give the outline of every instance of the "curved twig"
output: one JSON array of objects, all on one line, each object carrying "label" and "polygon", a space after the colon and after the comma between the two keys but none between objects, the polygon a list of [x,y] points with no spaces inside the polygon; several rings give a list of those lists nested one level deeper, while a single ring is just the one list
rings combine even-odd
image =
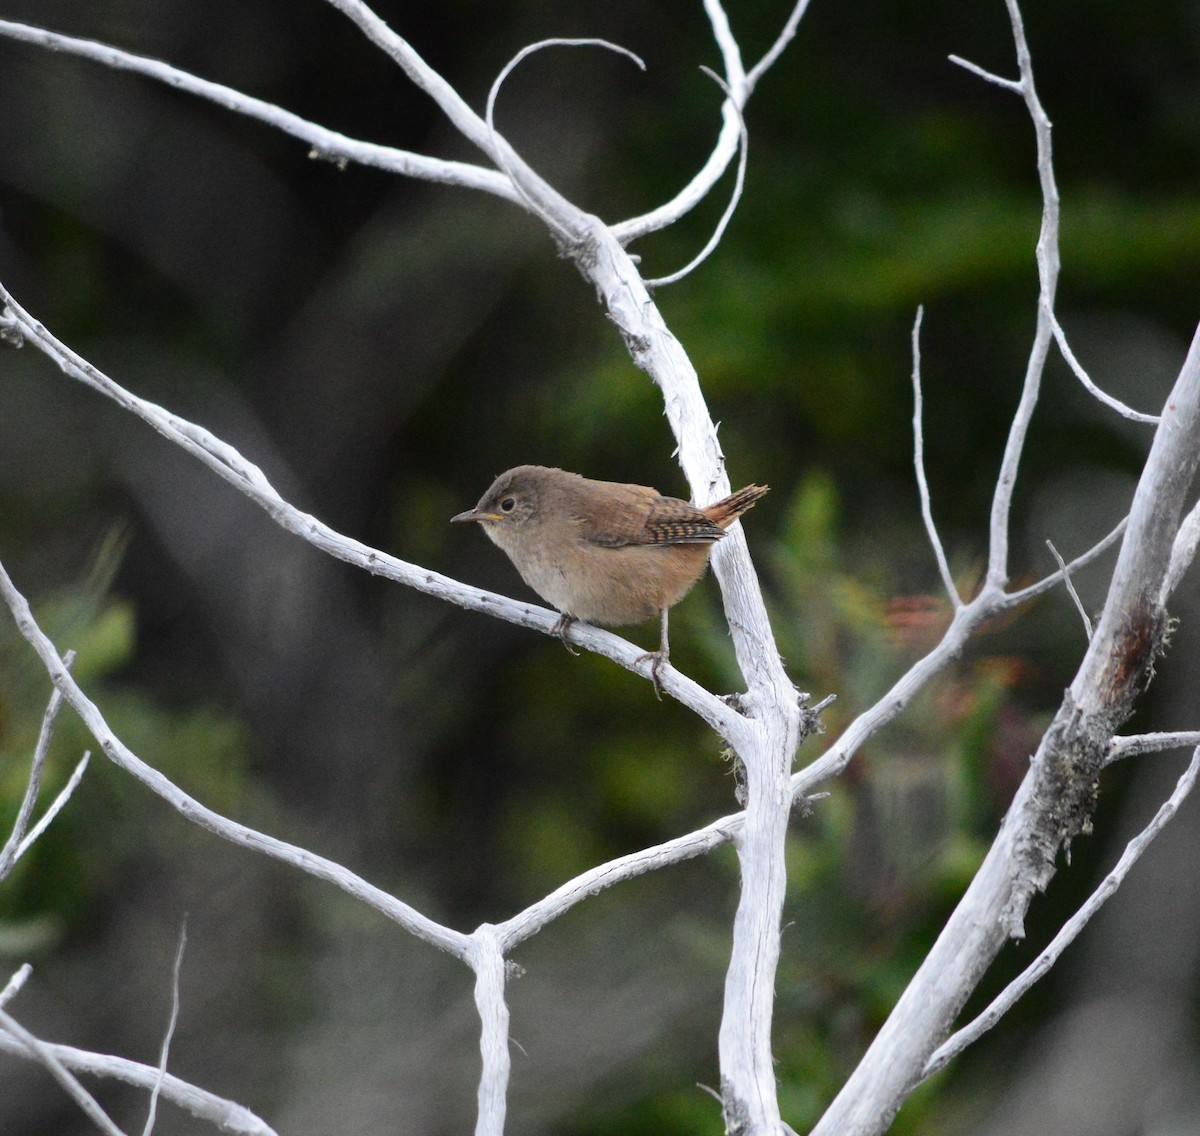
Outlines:
[{"label": "curved twig", "polygon": [[717,247],[737,207],[743,192],[748,153],[748,134],[740,107],[733,101],[727,84],[709,68],[701,67],[702,71],[716,82],[727,95],[736,112],[739,129],[739,159],[735,183],[730,199],[710,238],[696,256],[682,268],[667,276],[645,281],[646,288],[652,289],[668,285],[684,278],[703,262]]},{"label": "curved twig", "polygon": [[922,515],[927,534],[933,549],[944,587],[953,607],[958,610],[963,603],[950,571],[945,552],[933,518],[931,501],[924,462],[922,410],[923,405],[921,377],[920,332],[923,316],[923,306],[918,306],[911,336],[913,365],[912,370],[912,381],[914,397],[913,424],[914,446],[914,464]]},{"label": "curved twig", "polygon": [[807,9],[810,0],[798,0],[783,28],[772,45],[748,73],[746,79],[748,90],[752,91],[763,74],[772,67],[794,37],[798,29],[799,23]]},{"label": "curved twig", "polygon": [[722,125],[717,140],[703,165],[686,185],[669,201],[643,215],[614,224],[611,231],[623,245],[673,224],[703,201],[724,174],[737,152],[739,133],[738,120],[756,84],[780,56],[795,34],[800,21],[808,6],[808,0],[798,0],[776,41],[749,73],[744,72],[739,49],[719,0],[706,0],[705,6],[717,45],[721,53],[730,96],[722,106]]},{"label": "curved twig", "polygon": [[494,123],[495,104],[502,85],[517,66],[530,55],[550,47],[574,47],[585,46],[600,47],[628,57],[643,71],[647,69],[644,61],[634,53],[620,45],[598,38],[548,38],[526,46],[516,53],[501,70],[491,85],[486,103],[485,122],[493,144],[495,160],[509,179],[515,191],[528,206],[563,239],[572,240],[575,234],[563,224],[557,216],[544,210],[522,185],[522,170],[529,168],[523,164],[520,168],[512,161],[507,147],[501,147]]},{"label": "curved twig", "polygon": [[1053,311],[1049,311],[1049,316],[1055,340],[1064,359],[1080,383],[1095,399],[1127,419],[1139,423],[1157,425],[1160,420],[1159,416],[1137,411],[1113,396],[1109,395],[1095,384],[1075,355],[1068,342],[1065,333]]}]

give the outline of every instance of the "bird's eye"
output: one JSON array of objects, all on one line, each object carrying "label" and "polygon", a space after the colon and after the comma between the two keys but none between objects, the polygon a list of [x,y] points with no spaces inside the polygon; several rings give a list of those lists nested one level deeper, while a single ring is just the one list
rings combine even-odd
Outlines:
[{"label": "bird's eye", "polygon": [[514,509],[516,501],[513,497],[509,496],[502,499],[499,505],[503,513],[510,513]]}]

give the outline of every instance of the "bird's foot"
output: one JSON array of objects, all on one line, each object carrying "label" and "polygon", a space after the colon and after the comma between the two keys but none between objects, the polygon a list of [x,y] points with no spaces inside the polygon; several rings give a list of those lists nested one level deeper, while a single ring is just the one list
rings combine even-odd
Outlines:
[{"label": "bird's foot", "polygon": [[658,700],[662,701],[661,671],[663,666],[668,660],[669,656],[667,651],[660,650],[643,654],[634,661],[640,663],[652,660],[651,667],[651,678],[655,695]]},{"label": "bird's foot", "polygon": [[573,655],[578,656],[580,652],[572,646],[567,638],[567,632],[571,626],[575,621],[574,617],[563,613],[556,622],[551,629],[551,633],[558,636],[566,649]]}]

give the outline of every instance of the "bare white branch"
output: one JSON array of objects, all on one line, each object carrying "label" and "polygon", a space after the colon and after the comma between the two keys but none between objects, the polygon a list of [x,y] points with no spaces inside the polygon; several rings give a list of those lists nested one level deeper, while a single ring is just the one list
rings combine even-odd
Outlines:
[{"label": "bare white branch", "polygon": [[[236,1133],[240,1136],[277,1136],[274,1129],[245,1107],[192,1085],[168,1073],[162,1080],[161,1096],[200,1119],[215,1125],[223,1132]],[[100,1054],[43,1041],[40,1045],[64,1067],[76,1073],[113,1079],[150,1091],[158,1079],[158,1071],[155,1067],[110,1055]],[[0,1031],[0,1051],[28,1059],[35,1058],[21,1041]]]},{"label": "bare white branch", "polygon": [[957,609],[963,605],[949,567],[943,546],[934,521],[929,490],[924,463],[922,410],[923,406],[921,377],[920,330],[923,318],[923,306],[918,306],[911,337],[912,351],[912,379],[914,398],[913,427],[914,443],[914,465],[920,500],[922,516],[928,537],[933,548],[944,587],[952,604]]},{"label": "bare white branch", "polygon": [[33,1058],[40,1062],[96,1126],[108,1136],[125,1136],[121,1129],[116,1125],[91,1095],[59,1059],[53,1048],[42,1042],[4,1010],[0,1008],[0,1026],[23,1046]]},{"label": "bare white branch", "polygon": [[1147,424],[1156,424],[1160,421],[1159,416],[1142,413],[1131,408],[1124,403],[1100,389],[1089,376],[1076,357],[1056,316],[1052,311],[1048,314],[1052,324],[1055,340],[1064,359],[1084,388],[1096,399],[1129,420]]},{"label": "bare white branch", "polygon": [[511,1057],[509,1049],[509,1012],[504,996],[506,975],[502,943],[494,928],[485,924],[472,935],[471,964],[476,973],[475,1000],[481,1024],[480,1046],[482,1067],[478,1093],[476,1136],[503,1136],[506,1111],[506,1097],[511,1068]]},{"label": "bare white branch", "polygon": [[[771,1043],[773,996],[779,953],[779,924],[786,887],[786,838],[790,809],[788,783],[793,756],[812,720],[801,712],[799,698],[782,664],[742,526],[734,525],[712,554],[713,573],[719,583],[736,658],[748,688],[736,716],[740,739],[733,743],[746,769],[746,823],[738,848],[742,884],[726,981],[724,1014],[718,1044],[727,1121],[734,1117],[750,1131],[775,1132],[780,1124]],[[679,458],[696,502],[703,505],[729,493],[729,480],[716,431],[693,366],[678,340],[671,334],[631,260],[612,231],[590,217],[580,215],[585,234],[577,264],[595,287],[634,359],[662,389],[667,417],[678,444]]]},{"label": "bare white branch", "polygon": [[423,59],[408,42],[395,32],[361,0],[326,0],[330,5],[345,15],[360,28],[368,40],[396,62],[415,85],[429,95],[459,132],[500,166],[494,146],[495,140],[483,121],[470,107],[454,88]]},{"label": "bare white branch", "polygon": [[[871,1136],[884,1132],[990,963],[1009,937],[1022,935],[1024,915],[1033,896],[1050,882],[1060,846],[1081,830],[1091,813],[1091,792],[1116,725],[1127,716],[1161,642],[1166,615],[1157,603],[1177,534],[1182,500],[1200,460],[1200,341],[1198,332],[1172,392],[1135,494],[1128,527],[1101,617],[1070,689],[1043,739],[983,865],[861,1062],[813,1131],[813,1136]],[[1037,97],[1017,0],[1007,0],[1022,82],[1000,84],[1021,93],[1034,125],[1043,202],[1042,228],[1037,251],[1040,288],[1037,326],[993,501],[988,572],[980,597],[956,614],[955,622],[975,613],[978,599],[1004,586],[1007,575],[1009,519],[1017,470],[1053,335],[1051,320],[1059,266],[1058,237],[1059,201],[1053,173],[1049,121]],[[876,716],[888,717],[892,707],[884,706]]]},{"label": "bare white branch", "polygon": [[[945,1047],[933,1052],[1006,935],[1018,934],[1030,896],[1048,880],[1062,831],[1041,829],[1049,793],[1038,777],[1063,736],[1099,765],[1194,733],[1109,740],[1120,715],[1095,693],[1119,689],[1112,668],[1127,659],[1136,667],[1138,644],[1119,639],[1115,619],[1135,613],[1148,644],[1161,629],[1160,611],[1138,585],[1160,571],[1166,540],[1170,559],[1157,594],[1159,605],[1177,584],[1200,543],[1200,505],[1174,533],[1148,515],[1147,496],[1175,500],[1181,490],[1162,471],[1169,461],[1196,466],[1178,439],[1163,440],[1178,423],[1185,438],[1198,432],[1194,401],[1159,429],[1100,626],[1093,633],[1071,580],[1071,571],[1095,558],[1123,532],[1126,524],[1068,566],[1050,545],[1061,571],[1030,587],[1006,593],[1012,496],[1051,341],[1095,397],[1137,421],[1156,421],[1099,392],[1072,355],[1053,311],[1059,267],[1059,203],[1052,162],[1051,126],[1037,96],[1017,0],[1007,0],[1021,78],[1008,80],[952,55],[951,60],[983,79],[1022,96],[1034,125],[1044,211],[1037,253],[1040,288],[1037,328],[993,497],[986,583],[968,604],[958,594],[934,520],[924,467],[918,312],[913,329],[914,459],[924,521],[954,613],[940,643],[913,667],[816,762],[788,777],[805,719],[773,642],[756,576],[739,527],[715,550],[714,562],[747,691],[738,713],[668,667],[663,686],[728,739],[747,764],[747,810],[687,835],[591,869],[498,926],[485,924],[468,937],[441,926],[331,862],[221,817],[192,799],[127,750],[81,691],[0,565],[0,591],[54,681],[114,761],[190,819],[221,836],[327,880],[473,968],[482,1032],[477,1136],[501,1136],[510,1068],[504,953],[585,898],[612,884],[734,841],[743,875],[721,1030],[722,1100],[729,1130],[781,1132],[771,1053],[771,1016],[784,886],[784,845],[790,800],[843,769],[865,739],[901,713],[921,687],[952,663],[982,621],[1065,581],[1093,639],[1080,672],[984,867],[871,1051],[816,1132],[880,1132],[916,1080],[953,1055]],[[721,133],[705,166],[679,195],[654,212],[609,229],[570,205],[526,165],[493,126],[496,96],[507,75],[529,53],[552,44],[577,45],[602,41],[546,41],[523,50],[500,72],[481,117],[361,0],[329,0],[433,97],[452,123],[497,165],[500,172],[369,146],[312,126],[271,106],[156,62],[0,20],[0,32],[154,78],[307,139],[321,157],[365,162],[406,174],[485,190],[532,209],[575,257],[607,307],[635,359],[660,385],[685,472],[698,502],[718,496],[730,487],[716,433],[688,358],[670,334],[622,245],[675,220],[707,195],[740,149],[735,193],[705,249],[687,268],[650,285],[677,280],[716,247],[741,194],[746,160],[745,102],[794,34],[808,0],[799,0],[775,44],[747,75],[721,0],[704,0],[725,70]],[[549,633],[557,614],[474,589],[350,540],[283,501],[259,468],[206,430],[126,391],[56,340],[10,301],[0,337],[31,340],[65,371],[143,419],[261,506],[280,526],[344,561],[464,607]],[[1050,966],[1178,807],[1196,779],[1200,748],[1174,793],[1090,901],[1006,996],[1015,999]],[[178,1010],[181,943],[175,966],[173,1010],[157,1071],[143,1066],[151,1092],[150,1131],[159,1093],[172,1097],[166,1059]],[[633,670],[638,648],[602,631],[580,626],[572,638]],[[9,864],[34,840],[37,830],[9,841],[0,860]],[[32,803],[17,818],[24,829]],[[20,1043],[0,1033],[0,1046]]]},{"label": "bare white branch", "polygon": [[519,204],[520,200],[507,177],[498,171],[463,162],[433,158],[400,149],[357,140],[315,124],[273,104],[155,60],[103,44],[12,21],[0,19],[0,36],[83,58],[117,69],[146,77],[287,133],[310,146],[310,156],[339,164],[354,163],[413,178],[479,190]]},{"label": "bare white branch", "polygon": [[[342,534],[286,502],[259,468],[231,446],[200,427],[128,391],[53,336],[42,324],[34,320],[0,283],[0,302],[5,303],[25,339],[52,359],[68,376],[88,385],[138,417],[207,466],[266,511],[276,524],[334,557],[428,595],[550,635],[555,633],[559,613],[479,589],[400,559]],[[668,663],[661,671],[661,688],[700,716],[736,748],[747,739],[746,725],[742,716]],[[643,649],[613,633],[577,623],[570,630],[570,640],[648,678],[651,666]],[[736,531],[716,551],[744,539]]]},{"label": "bare white branch", "polygon": [[[748,152],[748,136],[741,111],[735,105],[739,127],[739,159],[734,187],[729,201],[710,238],[694,258],[683,267],[670,275],[646,281],[646,287],[650,289],[668,285],[684,278],[703,262],[717,247],[737,207],[743,192]],[[710,77],[729,95],[729,88],[722,79],[705,66],[702,71]]]},{"label": "bare white branch", "polygon": [[1116,736],[1112,739],[1106,760],[1106,765],[1125,758],[1149,753],[1200,746],[1200,731],[1177,731],[1175,732],[1156,732],[1137,735]]},{"label": "bare white branch", "polygon": [[1051,554],[1058,565],[1061,576],[1083,622],[1087,638],[1091,639],[1093,632],[1091,620],[1086,611],[1072,581],[1068,567],[1050,539],[1045,542]]},{"label": "bare white branch", "polygon": [[400,925],[415,936],[463,960],[467,958],[470,938],[439,924],[335,862],[226,818],[195,800],[158,771],[141,760],[115,735],[94,703],[88,699],[65,666],[56,649],[38,625],[27,602],[0,563],[0,593],[12,613],[19,631],[35,650],[54,683],[114,763],[148,787],[190,821],[228,841],[286,863],[317,878],[327,881]]},{"label": "bare white branch", "polygon": [[745,813],[737,813],[719,819],[699,829],[655,846],[622,856],[591,868],[563,884],[548,895],[496,926],[495,931],[506,954],[579,903],[613,885],[662,868],[704,855],[734,839],[744,825]]},{"label": "bare white branch", "polygon": [[396,33],[361,0],[326,0],[330,5],[349,17],[371,41],[397,63],[413,83],[430,95],[457,130],[490,158],[519,190],[522,199],[532,203],[537,215],[558,231],[567,233],[570,243],[580,240],[586,232],[586,226],[579,224],[582,214],[528,166],[499,134],[465,102],[455,89],[420,56],[409,43]]},{"label": "bare white branch", "polygon": [[[354,139],[311,122],[273,104],[158,61],[100,43],[9,20],[0,20],[0,35],[83,58],[146,77],[286,132],[309,145],[311,156],[343,165],[351,162],[410,177],[487,192],[523,206],[529,206],[572,241],[581,235],[564,223],[577,217],[577,211],[521,160],[512,149],[411,46],[359,0],[327,0],[360,27],[368,39],[398,63],[413,82],[432,97],[455,127],[495,163],[498,170]],[[678,195],[655,211],[612,227],[622,244],[672,224],[706,197],[738,152],[740,128],[737,120],[754,85],[793,37],[808,0],[798,3],[773,47],[748,76],[743,72],[737,47],[718,3],[706,3],[725,65],[725,78],[733,95],[722,107],[723,126],[716,144],[704,166]]]},{"label": "bare white branch", "polygon": [[147,1117],[142,1136],[151,1136],[154,1128],[158,1101],[166,1074],[170,1047],[177,1024],[180,1007],[180,975],[187,939],[187,918],[185,914],[181,928],[179,941],[172,969],[171,996],[171,1009],[161,1048],[157,1076],[151,1091]]},{"label": "bare white branch", "polygon": [[935,1073],[995,1025],[1029,989],[1053,967],[1067,946],[1074,940],[1103,905],[1116,891],[1148,846],[1170,821],[1193,787],[1200,769],[1200,749],[1197,749],[1168,800],[1162,805],[1146,828],[1127,845],[1116,865],[1082,907],[1061,928],[1050,943],[1026,969],[995,998],[981,1014],[946,1040],[930,1057],[921,1073],[923,1078]]},{"label": "bare white branch", "polygon": [[728,17],[720,0],[703,0],[703,6],[713,32],[714,39],[722,56],[727,85],[727,92],[731,98],[735,98],[734,91],[738,97],[743,97],[746,78],[740,47],[729,23]]}]

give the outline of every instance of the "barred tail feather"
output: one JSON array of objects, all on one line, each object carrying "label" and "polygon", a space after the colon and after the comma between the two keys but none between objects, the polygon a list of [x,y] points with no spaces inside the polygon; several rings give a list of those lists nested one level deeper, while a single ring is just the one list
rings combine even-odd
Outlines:
[{"label": "barred tail feather", "polygon": [[727,528],[735,520],[749,509],[769,491],[769,487],[762,485],[749,485],[735,492],[726,498],[706,507],[702,511],[709,519],[722,528]]}]

